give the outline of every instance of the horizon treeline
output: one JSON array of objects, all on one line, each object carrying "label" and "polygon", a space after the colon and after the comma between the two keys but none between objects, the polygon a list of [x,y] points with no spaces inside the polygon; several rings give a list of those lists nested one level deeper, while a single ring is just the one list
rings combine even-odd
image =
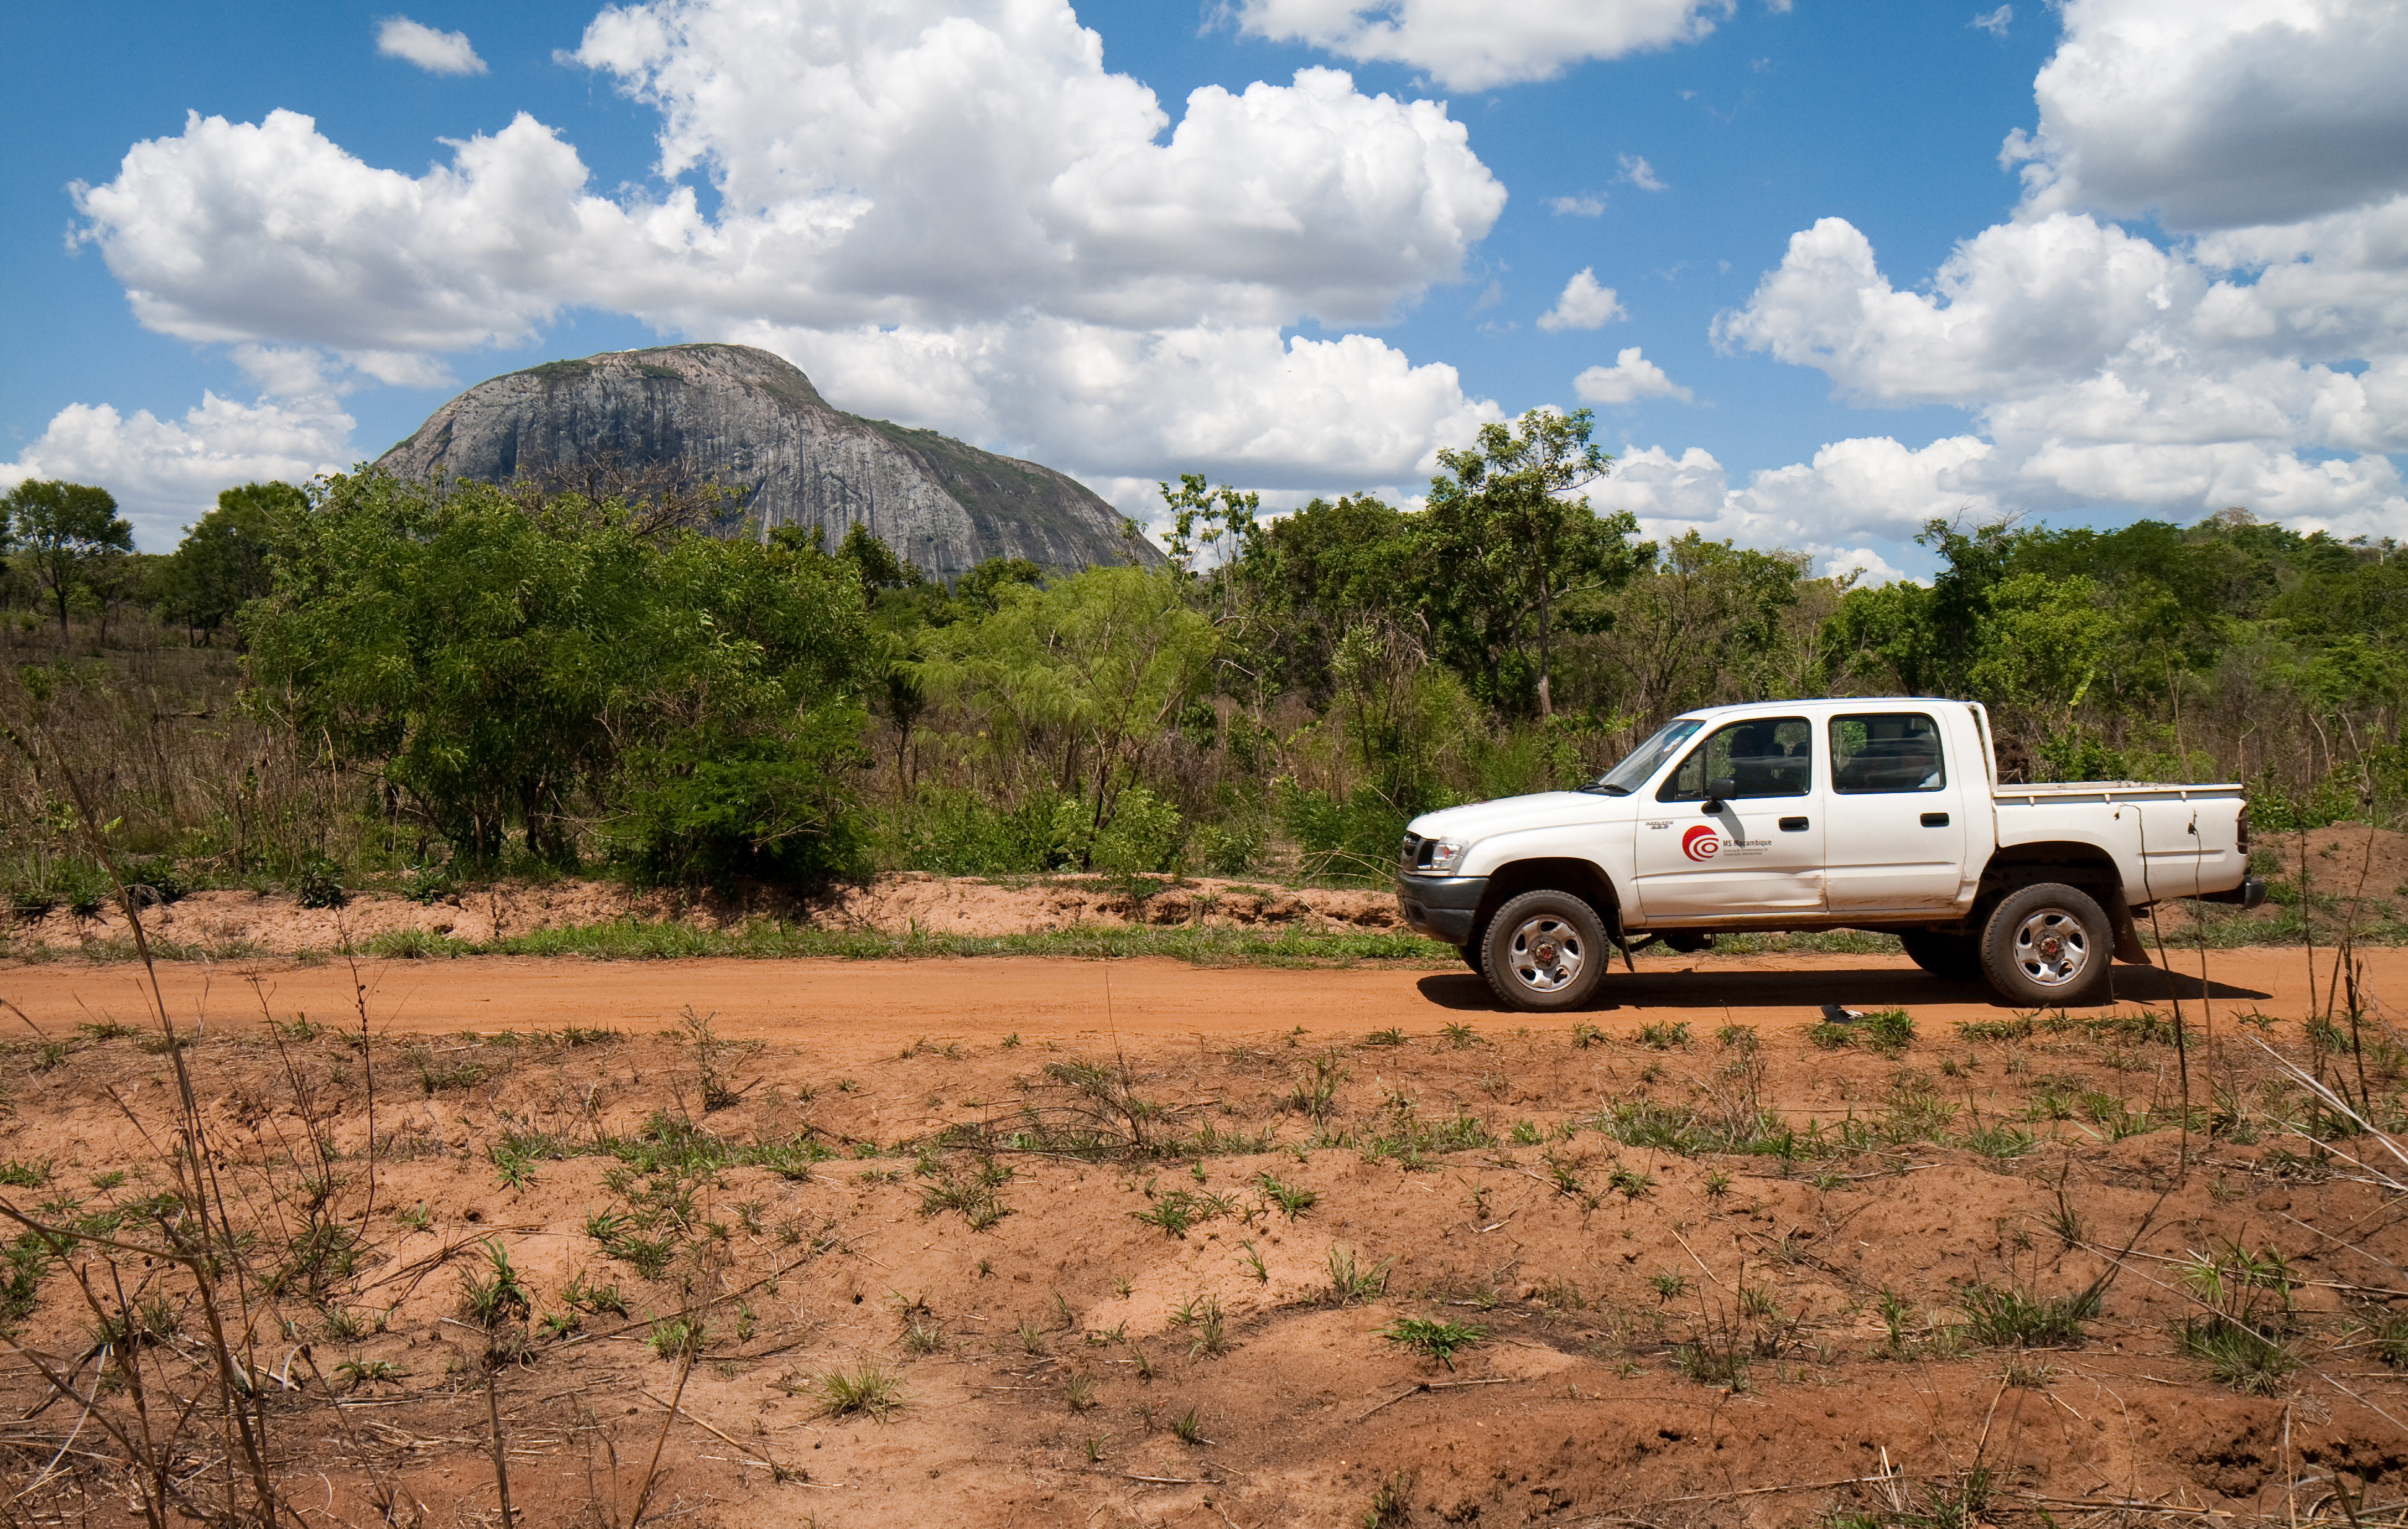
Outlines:
[{"label": "horizon treeline", "polygon": [[1268,519],[1254,498],[1193,476],[1167,485],[1171,565],[1054,575],[1000,558],[939,585],[855,525],[837,547],[785,526],[764,537],[712,537],[713,497],[630,503],[524,485],[413,484],[368,472],[229,489],[171,555],[138,555],[103,491],[30,483],[10,493],[0,706],[0,881],[20,912],[108,895],[82,846],[86,805],[137,878],[158,887],[276,884],[318,896],[380,881],[429,895],[467,876],[600,869],[668,885],[802,884],[886,869],[993,874],[1085,870],[1361,879],[1383,876],[1406,820],[1438,805],[1580,784],[1675,713],[1727,701],[1881,692],[1964,697],[1989,704],[2009,779],[2242,779],[2263,829],[2397,819],[2408,783],[2408,570],[2396,545],[2286,530],[2232,508],[2188,526],[2146,519],[2116,530],[1931,522],[1919,539],[1942,563],[1929,584],[1813,577],[1809,557],[1687,536],[1649,542],[1627,513],[1595,514],[1579,491],[1610,470],[1584,413],[1534,412],[1442,457],[1425,510],[1351,494]]}]

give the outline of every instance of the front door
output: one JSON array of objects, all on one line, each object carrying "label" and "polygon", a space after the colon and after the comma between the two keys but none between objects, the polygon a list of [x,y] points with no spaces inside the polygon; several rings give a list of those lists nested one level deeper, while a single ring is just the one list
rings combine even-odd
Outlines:
[{"label": "front door", "polygon": [[1822,857],[1824,836],[1814,783],[1814,730],[1804,717],[1774,717],[1730,723],[1708,734],[1667,777],[1639,818],[1636,870],[1642,916],[1651,924],[1819,910],[1824,904]]}]

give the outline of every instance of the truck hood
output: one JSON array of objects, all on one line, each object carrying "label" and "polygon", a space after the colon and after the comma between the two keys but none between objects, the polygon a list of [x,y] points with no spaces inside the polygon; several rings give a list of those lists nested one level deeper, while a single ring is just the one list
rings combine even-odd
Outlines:
[{"label": "truck hood", "polygon": [[1451,838],[1467,844],[1496,834],[1602,821],[1624,816],[1634,811],[1627,799],[1588,792],[1554,791],[1472,803],[1422,815],[1412,821],[1408,829],[1418,836]]}]

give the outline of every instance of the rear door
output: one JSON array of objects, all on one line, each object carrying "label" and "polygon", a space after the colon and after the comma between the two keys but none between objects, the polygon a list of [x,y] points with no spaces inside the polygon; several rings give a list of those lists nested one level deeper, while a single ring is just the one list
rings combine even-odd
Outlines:
[{"label": "rear door", "polygon": [[1916,707],[1883,707],[1828,716],[1825,739],[1831,773],[1824,844],[1828,905],[1833,912],[1901,912],[1953,908],[1959,888],[1967,842],[1970,793],[1988,789],[1982,762],[1951,750],[1938,714]]},{"label": "rear door", "polygon": [[1649,923],[1819,909],[1823,904],[1823,833],[1814,782],[1814,728],[1803,716],[1779,716],[1731,722],[1706,734],[1641,808],[1635,858],[1640,902]]}]

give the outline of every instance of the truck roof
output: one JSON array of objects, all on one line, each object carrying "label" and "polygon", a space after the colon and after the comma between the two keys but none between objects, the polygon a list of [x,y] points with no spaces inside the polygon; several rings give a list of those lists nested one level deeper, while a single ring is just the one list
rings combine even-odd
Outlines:
[{"label": "truck roof", "polygon": [[1708,719],[1721,715],[1774,709],[1790,711],[1849,712],[1904,705],[1972,707],[1978,703],[1928,696],[1861,696],[1816,699],[1780,699],[1693,709],[1678,714],[1680,718]]}]

